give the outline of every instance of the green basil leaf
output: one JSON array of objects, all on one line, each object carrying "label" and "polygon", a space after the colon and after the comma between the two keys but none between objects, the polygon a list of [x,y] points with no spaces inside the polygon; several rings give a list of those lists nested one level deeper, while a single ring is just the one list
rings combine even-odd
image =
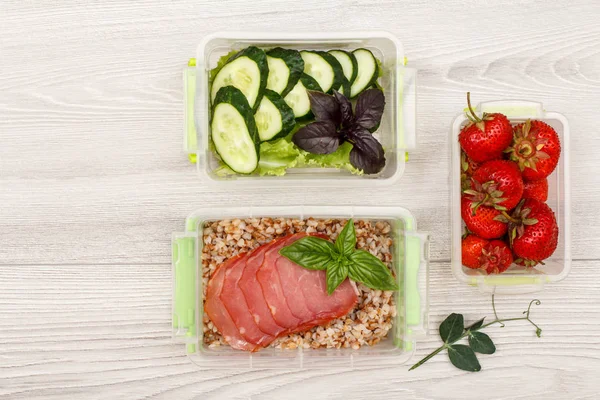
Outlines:
[{"label": "green basil leaf", "polygon": [[372,289],[385,290],[397,290],[398,286],[394,277],[386,265],[380,260],[369,252],[362,250],[357,250],[348,256],[349,261],[348,268],[348,275],[355,281],[361,282]]},{"label": "green basil leaf", "polygon": [[334,244],[324,239],[312,236],[306,236],[283,248],[279,252],[279,253],[295,263],[305,268],[315,270],[323,270],[327,269],[329,261],[336,260]]},{"label": "green basil leaf", "polygon": [[484,354],[493,354],[496,350],[494,343],[488,335],[484,333],[475,331],[470,333],[468,339],[469,344],[472,350],[479,353]]},{"label": "green basil leaf", "polygon": [[471,325],[465,328],[465,330],[476,331],[482,326],[485,318],[486,317],[482,318]]},{"label": "green basil leaf", "polygon": [[445,343],[450,343],[455,341],[460,338],[463,333],[464,329],[464,319],[462,314],[451,313],[441,324],[439,330],[440,336]]},{"label": "green basil leaf", "polygon": [[457,344],[448,347],[448,352],[449,358],[452,364],[456,367],[462,370],[473,372],[480,371],[481,367],[475,354],[473,350],[469,347],[465,345]]},{"label": "green basil leaf", "polygon": [[339,262],[333,261],[328,264],[326,273],[327,289],[328,295],[331,295],[340,284],[347,278],[348,274],[348,266],[347,261],[343,260]]},{"label": "green basil leaf", "polygon": [[356,243],[356,238],[354,224],[353,220],[349,219],[338,236],[335,242],[335,247],[338,253],[341,254],[348,255],[355,251]]}]

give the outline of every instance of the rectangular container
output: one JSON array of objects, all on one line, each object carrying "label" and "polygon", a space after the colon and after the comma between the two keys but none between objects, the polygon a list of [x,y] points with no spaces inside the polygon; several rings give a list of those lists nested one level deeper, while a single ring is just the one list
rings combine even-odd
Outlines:
[{"label": "rectangular container", "polygon": [[[200,209],[189,216],[186,221],[186,232],[173,234],[173,340],[187,345],[187,352],[193,362],[203,367],[218,368],[317,368],[340,367],[349,368],[393,365],[405,363],[411,356],[415,348],[415,341],[426,333],[428,305],[427,294],[427,277],[429,253],[429,238],[427,234],[417,232],[416,220],[408,210],[398,207],[371,207],[288,206],[284,207],[241,207]],[[399,289],[393,294],[396,301],[397,313],[387,338],[374,346],[364,346],[359,349],[305,349],[285,350],[273,348],[266,348],[254,353],[231,349],[228,345],[212,348],[203,345],[202,266],[201,262],[203,226],[206,221],[251,217],[328,218],[346,218],[384,220],[390,221],[393,235],[393,265],[398,279]]]},{"label": "rectangular container", "polygon": [[499,112],[505,114],[512,123],[519,123],[531,119],[538,119],[552,126],[558,134],[561,144],[561,154],[557,168],[548,178],[549,191],[547,203],[555,213],[559,231],[559,240],[557,249],[551,257],[544,261],[545,265],[539,265],[531,269],[514,265],[500,275],[487,275],[480,271],[467,268],[462,265],[461,254],[461,240],[464,229],[464,223],[461,218],[461,183],[460,179],[461,167],[461,151],[458,139],[461,128],[469,121],[463,113],[454,120],[451,133],[451,190],[452,250],[452,270],[458,280],[478,287],[484,292],[509,293],[523,293],[541,290],[546,283],[556,282],[565,278],[571,269],[571,233],[570,174],[569,170],[570,144],[569,124],[566,118],[558,113],[545,111],[541,103],[516,100],[505,100],[480,103],[476,112]]},{"label": "rectangular container", "polygon": [[[184,74],[186,93],[186,108],[184,148],[191,160],[197,163],[198,170],[203,180],[215,185],[235,185],[270,186],[295,185],[325,187],[350,185],[355,186],[391,185],[403,175],[408,150],[415,148],[416,114],[416,71],[405,67],[405,59],[402,45],[397,38],[387,32],[301,33],[281,33],[221,32],[205,37],[198,47],[195,63],[195,70],[187,69]],[[210,70],[216,66],[219,58],[233,50],[240,50],[251,45],[266,49],[278,46],[294,49],[320,50],[368,48],[381,60],[384,73],[379,80],[384,92],[386,104],[380,127],[375,134],[386,150],[386,165],[379,174],[358,176],[346,171],[333,168],[292,168],[283,176],[259,176],[238,174],[228,177],[217,176],[214,172],[221,164],[209,145],[210,133],[210,93],[208,86]],[[190,93],[195,93],[193,99]]]}]

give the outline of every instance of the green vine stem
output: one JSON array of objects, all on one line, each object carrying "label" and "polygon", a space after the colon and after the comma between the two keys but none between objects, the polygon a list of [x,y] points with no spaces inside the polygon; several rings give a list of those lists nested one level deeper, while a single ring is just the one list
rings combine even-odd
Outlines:
[{"label": "green vine stem", "polygon": [[536,329],[536,333],[537,337],[541,337],[542,329],[530,319],[530,314],[532,305],[540,305],[541,301],[537,299],[532,300],[529,304],[527,310],[523,312],[524,316],[520,317],[501,319],[498,316],[495,305],[494,295],[492,295],[492,304],[495,320],[483,325],[478,328],[474,329],[467,328],[459,338],[449,343],[445,343],[412,366],[409,370],[414,370],[445,349],[468,336],[473,331],[478,331],[495,324],[500,324],[502,328],[505,326],[504,322],[525,320],[532,324]]}]

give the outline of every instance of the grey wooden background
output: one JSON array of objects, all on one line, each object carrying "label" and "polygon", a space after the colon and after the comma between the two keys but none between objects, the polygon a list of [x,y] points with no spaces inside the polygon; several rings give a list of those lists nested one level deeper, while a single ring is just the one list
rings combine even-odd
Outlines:
[{"label": "grey wooden background", "polygon": [[[495,399],[596,399],[600,390],[600,266],[599,158],[600,146],[600,3],[596,1],[325,1],[319,0],[289,1],[48,1],[2,0],[0,8],[0,397],[9,399],[66,398],[106,399],[125,398],[279,399],[296,398],[362,399],[367,398],[441,399],[472,397]],[[469,321],[491,313],[489,297],[455,282],[450,272],[448,138],[451,121],[463,108],[467,89],[476,101],[517,98],[544,102],[545,109],[561,112],[569,118],[572,134],[573,270],[566,280],[535,295],[543,301],[531,314],[544,330],[541,340],[525,322],[489,330],[499,349],[494,356],[481,356],[483,371],[474,375],[454,369],[442,355],[410,374],[404,367],[360,370],[250,371],[199,369],[184,356],[184,348],[170,342],[170,234],[181,229],[185,215],[198,207],[225,203],[401,205],[413,210],[421,228],[433,234],[430,280],[430,338],[419,342],[415,361],[440,344],[436,333],[439,322],[450,312],[463,312]],[[418,150],[413,153],[401,183],[381,193],[357,193],[350,188],[331,191],[250,190],[223,192],[199,184],[195,170],[181,151],[183,120],[181,70],[203,36],[213,30],[388,30],[403,41],[410,65],[419,69],[418,94]],[[500,296],[497,306],[502,315],[519,314],[533,296]]]}]

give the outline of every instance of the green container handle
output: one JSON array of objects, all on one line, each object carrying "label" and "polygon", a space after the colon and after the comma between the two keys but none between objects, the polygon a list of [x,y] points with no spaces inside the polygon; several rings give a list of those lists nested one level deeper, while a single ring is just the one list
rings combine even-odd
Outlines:
[{"label": "green container handle", "polygon": [[174,339],[187,344],[187,349],[188,353],[194,353],[199,340],[197,326],[198,317],[197,308],[197,295],[196,291],[197,285],[197,274],[196,257],[195,253],[196,249],[196,236],[188,234],[174,234],[172,242],[173,291],[172,317],[173,331]]}]

